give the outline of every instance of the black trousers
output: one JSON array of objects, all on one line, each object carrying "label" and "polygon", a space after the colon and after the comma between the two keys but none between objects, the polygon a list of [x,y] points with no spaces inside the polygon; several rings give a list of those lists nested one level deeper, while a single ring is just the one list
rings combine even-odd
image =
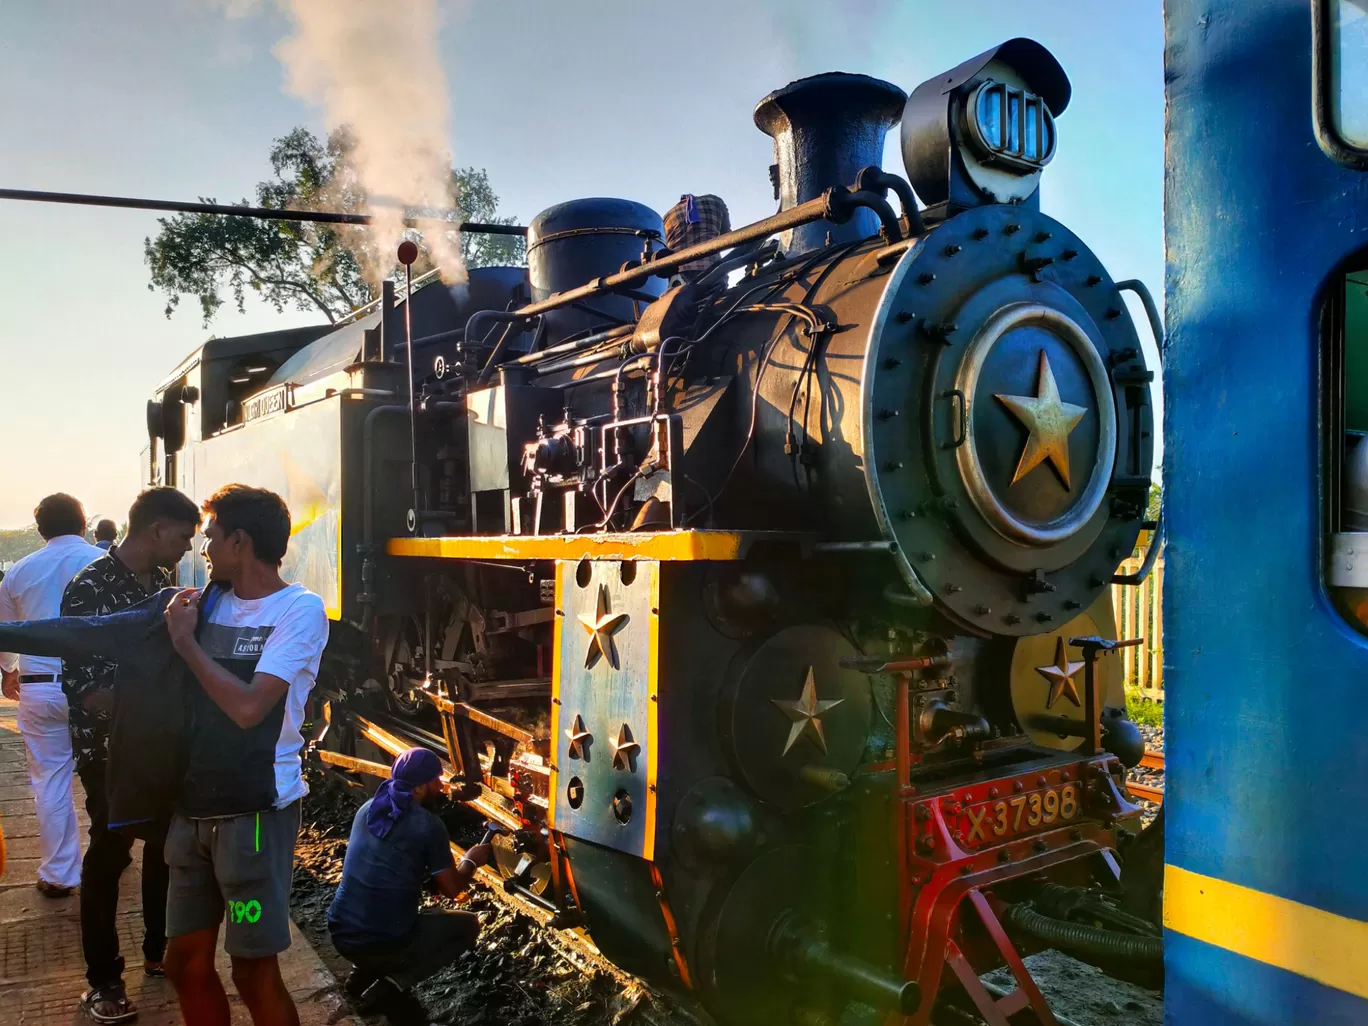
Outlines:
[{"label": "black trousers", "polygon": [[376,978],[388,977],[402,989],[407,990],[448,966],[474,945],[480,930],[478,915],[464,912],[431,910],[420,913],[417,926],[409,938],[402,941],[363,947],[335,945],[339,953],[364,974]]},{"label": "black trousers", "polygon": [[[120,981],[125,963],[120,954],[116,918],[120,875],[131,863],[132,838],[109,829],[105,776],[106,764],[102,759],[78,771],[86,794],[86,807],[90,820],[90,842],[83,859],[80,898],[82,944],[89,985],[99,987]],[[167,823],[152,826],[144,841],[142,873],[142,901],[144,925],[143,955],[147,961],[161,961],[166,946],[165,927],[168,874],[163,852]]]}]

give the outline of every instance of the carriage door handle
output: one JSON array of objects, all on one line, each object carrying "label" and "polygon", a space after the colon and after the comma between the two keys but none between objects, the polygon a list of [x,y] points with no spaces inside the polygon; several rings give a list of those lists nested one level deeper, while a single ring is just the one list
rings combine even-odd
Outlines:
[{"label": "carriage door handle", "polygon": [[950,442],[942,443],[941,448],[949,450],[957,448],[963,445],[967,436],[967,400],[963,392],[958,389],[950,389],[941,392],[939,398],[952,400],[952,410],[956,411],[955,428],[955,434]]}]

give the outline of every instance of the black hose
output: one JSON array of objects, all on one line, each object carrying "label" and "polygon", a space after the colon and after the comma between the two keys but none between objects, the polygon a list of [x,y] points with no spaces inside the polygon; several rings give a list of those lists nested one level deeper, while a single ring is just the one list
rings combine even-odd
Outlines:
[{"label": "black hose", "polygon": [[839,223],[848,218],[855,208],[861,207],[873,210],[879,218],[887,240],[891,244],[902,240],[901,225],[892,207],[879,192],[859,189],[853,191],[832,190],[830,204],[835,220]]},{"label": "black hose", "polygon": [[694,283],[697,287],[703,288],[713,281],[748,263],[762,259],[767,254],[772,255],[778,251],[778,241],[771,239],[767,240],[759,239],[739,247],[729,255],[720,259],[705,271]]},{"label": "black hose", "polygon": [[886,172],[876,165],[871,165],[861,170],[856,180],[856,189],[876,192],[891,189],[899,197],[904,219],[908,224],[909,235],[922,235],[925,231],[925,225],[912,188],[906,180],[897,175]]},{"label": "black hose", "polygon": [[1009,923],[1034,936],[1055,945],[1077,949],[1093,955],[1135,961],[1160,962],[1163,956],[1163,938],[1125,934],[1077,923],[1055,919],[1036,912],[1029,902],[1008,906],[1007,919]]}]

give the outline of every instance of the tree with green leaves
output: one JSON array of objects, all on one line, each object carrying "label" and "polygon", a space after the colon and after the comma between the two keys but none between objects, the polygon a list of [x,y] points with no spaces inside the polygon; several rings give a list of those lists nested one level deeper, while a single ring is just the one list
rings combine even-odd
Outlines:
[{"label": "tree with green leaves", "polygon": [[[161,228],[156,237],[145,240],[145,258],[151,272],[150,291],[162,290],[167,296],[166,316],[170,317],[185,295],[197,298],[206,327],[229,296],[241,312],[247,295],[252,292],[281,312],[288,308],[319,312],[332,322],[379,297],[381,275],[367,270],[377,263],[367,249],[368,233],[366,227],[202,214],[182,214],[158,220]],[[273,178],[257,184],[255,205],[276,209],[307,209],[364,212],[367,198],[350,164],[355,141],[345,129],[332,132],[325,142],[301,126],[273,143],[270,153]],[[498,201],[484,169],[453,168],[453,187],[464,220],[513,225],[514,218],[498,215]],[[525,241],[519,236],[461,234],[461,250],[468,268],[525,262]],[[433,266],[419,239],[420,258],[413,268],[419,274]]]}]

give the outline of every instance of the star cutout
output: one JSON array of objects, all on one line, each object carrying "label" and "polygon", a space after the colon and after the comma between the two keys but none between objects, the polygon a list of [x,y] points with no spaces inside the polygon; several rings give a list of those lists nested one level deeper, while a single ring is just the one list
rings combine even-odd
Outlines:
[{"label": "star cutout", "polygon": [[1086,413],[1088,409],[1061,401],[1056,382],[1044,349],[1039,354],[1037,395],[1033,397],[996,394],[995,396],[1030,433],[1011,482],[1015,484],[1037,466],[1048,460],[1067,490],[1070,486],[1068,437]]},{"label": "star cutout", "polygon": [[824,730],[820,717],[829,710],[842,703],[844,699],[821,701],[817,698],[814,668],[809,667],[799,700],[793,701],[770,699],[793,723],[781,756],[786,754],[802,736],[807,735],[813,743],[824,755],[827,751]]},{"label": "star cutout", "polygon": [[587,744],[592,741],[592,734],[586,728],[581,714],[576,714],[573,725],[564,732],[569,740],[568,754],[572,758],[587,759]]},{"label": "star cutout", "polygon": [[615,670],[619,668],[618,656],[613,640],[613,635],[628,618],[626,613],[609,613],[609,600],[606,586],[601,585],[598,593],[596,616],[581,614],[578,618],[590,635],[589,644],[585,659],[585,668],[591,668],[602,655]]},{"label": "star cutout", "polygon": [[616,739],[609,742],[613,750],[613,769],[623,769],[633,773],[633,761],[640,747],[633,739],[628,724],[624,722],[620,727],[619,733]]},{"label": "star cutout", "polygon": [[1077,708],[1082,706],[1073,677],[1085,664],[1081,662],[1071,662],[1067,660],[1066,644],[1061,636],[1057,641],[1055,664],[1035,668],[1050,684],[1050,690],[1046,705],[1047,710],[1061,697],[1068,698]]}]

